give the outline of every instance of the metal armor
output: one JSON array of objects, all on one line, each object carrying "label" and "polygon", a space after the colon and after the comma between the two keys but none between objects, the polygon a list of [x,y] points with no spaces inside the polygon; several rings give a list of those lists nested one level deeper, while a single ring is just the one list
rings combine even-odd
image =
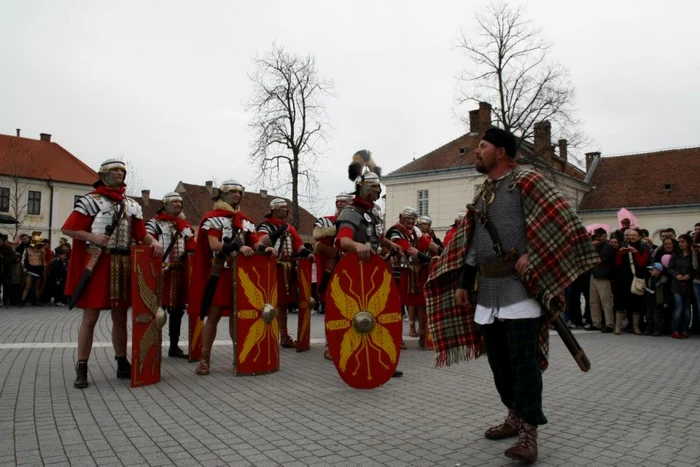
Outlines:
[{"label": "metal armor", "polygon": [[[146,231],[151,234],[157,235],[164,249],[168,248],[177,232],[176,226],[173,222],[151,218],[146,224]],[[186,228],[177,238],[171,249],[168,258],[164,261],[172,263],[178,262],[180,257],[185,253],[185,245],[188,239],[194,235],[190,228]]]},{"label": "metal armor", "polygon": [[[285,259],[290,259],[294,257],[294,254],[291,235],[286,231],[277,241],[273,246],[278,252],[280,260]],[[261,231],[269,235],[278,228],[278,227],[268,222],[264,222],[259,225],[258,231]]]},{"label": "metal armor", "polygon": [[382,219],[377,207],[371,211],[366,211],[353,205],[348,205],[341,212],[336,222],[338,232],[344,225],[351,226],[354,230],[354,241],[365,244],[371,248],[376,252],[379,248],[380,244],[380,240],[383,233],[383,226]]},{"label": "metal armor", "polygon": [[[113,218],[118,209],[119,203],[99,194],[88,194],[80,198],[76,203],[74,210],[80,213],[94,218],[91,230],[93,234],[104,234],[107,227],[113,223]],[[138,219],[142,219],[142,210],[139,204],[130,198],[125,198],[122,202],[124,207],[123,214],[113,232],[106,248],[113,249],[128,250],[131,246],[131,238],[132,216]],[[87,242],[89,247],[91,242]]]},{"label": "metal armor", "polygon": [[[237,237],[242,241],[245,242],[245,232],[255,232],[255,225],[247,220],[243,220],[242,229],[239,229],[234,226],[232,222],[232,218],[224,217],[212,217],[207,219],[206,219],[202,226],[202,230],[211,230],[209,229],[220,230],[222,233],[222,240],[227,237],[233,239]],[[228,260],[224,267],[230,267]],[[212,252],[212,258],[216,256],[216,253]]]}]

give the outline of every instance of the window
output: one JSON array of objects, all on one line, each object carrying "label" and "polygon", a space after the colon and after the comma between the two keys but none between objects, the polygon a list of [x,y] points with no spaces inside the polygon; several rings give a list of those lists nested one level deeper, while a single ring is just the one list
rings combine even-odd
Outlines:
[{"label": "window", "polygon": [[10,188],[6,188],[2,187],[4,188],[0,188],[0,212],[9,212],[10,200]]},{"label": "window", "polygon": [[429,215],[428,210],[429,205],[428,202],[428,190],[418,190],[418,210],[419,216]]},{"label": "window", "polygon": [[30,215],[40,215],[41,199],[41,191],[36,191],[28,190],[28,204],[27,213]]},{"label": "window", "polygon": [[664,191],[669,191],[673,188],[673,184],[671,183],[667,183],[665,184],[664,185]]}]

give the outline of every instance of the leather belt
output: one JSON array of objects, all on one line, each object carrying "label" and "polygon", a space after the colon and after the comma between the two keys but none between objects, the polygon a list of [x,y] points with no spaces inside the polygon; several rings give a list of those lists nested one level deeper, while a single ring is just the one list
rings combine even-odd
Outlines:
[{"label": "leather belt", "polygon": [[104,252],[107,253],[114,255],[126,256],[130,255],[131,251],[130,249],[107,248],[106,248],[105,248]]},{"label": "leather belt", "polygon": [[478,272],[480,276],[487,278],[503,278],[511,276],[516,273],[515,266],[515,262],[509,261],[498,261],[481,265],[478,266]]}]

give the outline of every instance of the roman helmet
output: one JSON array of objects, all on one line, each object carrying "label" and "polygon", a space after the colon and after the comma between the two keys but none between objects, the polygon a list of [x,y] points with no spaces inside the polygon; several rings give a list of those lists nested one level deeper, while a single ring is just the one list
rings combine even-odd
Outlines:
[{"label": "roman helmet", "polygon": [[220,200],[228,204],[233,207],[237,207],[238,203],[234,204],[233,195],[235,192],[239,192],[241,196],[239,203],[244,193],[245,189],[243,185],[238,182],[234,180],[229,179],[229,180],[224,181],[218,189],[218,193],[211,199],[215,201]]},{"label": "roman helmet", "polygon": [[349,179],[355,183],[355,194],[360,196],[364,200],[373,202],[380,198],[381,192],[381,185],[380,180],[381,172],[381,168],[377,166],[371,155],[371,152],[367,150],[360,150],[355,153],[349,166],[348,171]]},{"label": "roman helmet", "polygon": [[46,245],[45,244],[42,238],[41,233],[40,231],[34,231],[31,238],[30,247],[34,248],[34,249],[38,250],[44,247]]},{"label": "roman helmet", "polygon": [[[96,188],[101,185],[104,185],[111,188],[123,187],[125,184],[126,175],[127,171],[125,163],[121,160],[117,159],[108,159],[101,163],[98,173],[100,179],[92,185]],[[112,173],[111,170],[116,168],[123,169],[125,173],[124,180],[120,183],[116,182]]]},{"label": "roman helmet", "polygon": [[179,207],[174,206],[172,202],[179,201],[181,204],[183,200],[182,196],[176,192],[172,192],[165,194],[162,200],[162,207],[158,211],[159,213],[163,212],[171,216],[177,216],[181,213],[182,209],[182,204]]},{"label": "roman helmet", "polygon": [[[289,209],[286,200],[282,198],[275,198],[269,202],[270,213],[265,216],[270,217],[274,215],[275,217],[280,218],[286,218],[289,212]],[[286,209],[286,212],[283,211]]]}]

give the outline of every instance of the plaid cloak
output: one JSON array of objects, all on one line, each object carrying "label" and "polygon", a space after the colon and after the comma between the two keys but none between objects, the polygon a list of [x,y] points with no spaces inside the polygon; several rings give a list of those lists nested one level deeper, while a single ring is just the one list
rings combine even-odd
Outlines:
[{"label": "plaid cloak", "polygon": [[[514,170],[514,182],[508,189],[519,189],[522,195],[526,226],[528,262],[525,284],[529,292],[546,310],[540,333],[541,363],[542,372],[546,369],[549,346],[549,323],[565,308],[564,289],[581,274],[589,270],[599,262],[599,257],[586,230],[575,212],[551,181],[535,170],[516,166]],[[435,366],[445,366],[481,356],[485,351],[480,329],[474,320],[475,307],[458,307],[453,294],[457,287],[461,268],[464,264],[475,220],[473,211],[469,211],[433,269],[425,286],[428,327],[432,335],[436,352]]]}]

